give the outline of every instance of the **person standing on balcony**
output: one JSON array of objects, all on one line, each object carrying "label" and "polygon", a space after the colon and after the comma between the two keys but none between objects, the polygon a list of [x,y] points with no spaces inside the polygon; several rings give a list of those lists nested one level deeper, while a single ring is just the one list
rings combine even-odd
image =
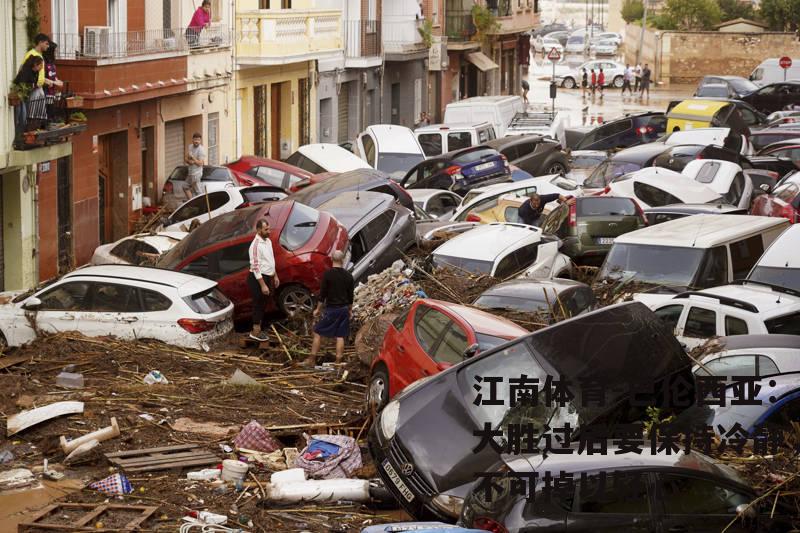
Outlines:
[{"label": "person standing on balcony", "polygon": [[[25,61],[19,70],[13,81],[15,84],[25,88],[28,94],[21,98],[21,103],[15,107],[15,137],[14,144],[17,149],[22,149],[24,144],[23,139],[24,132],[29,130],[28,125],[30,119],[36,120],[39,119],[36,115],[30,101],[33,96],[34,92],[38,90],[41,94],[41,89],[38,85],[39,73],[44,69],[44,62],[41,56],[37,55],[31,55]],[[43,96],[39,97],[43,100]]]},{"label": "person standing on balcony", "polygon": [[198,43],[200,34],[202,30],[210,27],[211,21],[211,0],[203,0],[201,6],[195,11],[186,31],[186,37],[190,47],[195,47]]},{"label": "person standing on balcony", "polygon": [[[24,57],[23,62],[27,61],[30,57],[35,56],[42,58],[44,60],[44,54],[49,48],[51,41],[49,37],[45,34],[40,33],[35,36],[34,41],[34,47],[27,52]],[[40,69],[36,84],[38,88],[55,86],[60,87],[64,84],[59,80],[48,80],[44,69]]]},{"label": "person standing on balcony", "polygon": [[188,200],[202,193],[201,184],[204,165],[207,157],[205,148],[202,144],[202,137],[200,133],[193,134],[193,142],[189,145],[185,161],[188,166],[184,192]]},{"label": "person standing on balcony", "polygon": [[45,79],[52,83],[45,88],[46,95],[54,95],[58,94],[63,83],[58,79],[55,64],[57,44],[51,41],[50,40],[47,50],[43,52]]}]

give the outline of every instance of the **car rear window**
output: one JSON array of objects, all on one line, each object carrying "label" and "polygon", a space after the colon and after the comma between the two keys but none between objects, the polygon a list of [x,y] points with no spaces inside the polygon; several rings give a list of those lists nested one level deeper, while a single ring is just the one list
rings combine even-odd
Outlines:
[{"label": "car rear window", "polygon": [[585,180],[583,184],[585,188],[603,188],[616,178],[620,177],[626,174],[639,170],[643,167],[638,163],[619,161],[609,161],[598,166],[590,176]]},{"label": "car rear window", "polygon": [[628,198],[600,197],[588,197],[586,198],[580,198],[577,203],[577,212],[578,216],[600,216],[604,215],[621,216],[636,215],[636,208],[633,200]]},{"label": "car rear window", "polygon": [[800,313],[794,313],[765,321],[765,325],[769,334],[800,335]]},{"label": "car rear window", "polygon": [[513,309],[530,312],[548,312],[550,307],[548,302],[542,299],[515,297],[500,295],[483,294],[474,303],[474,305],[488,309]]},{"label": "car rear window", "polygon": [[671,204],[682,203],[682,200],[659,188],[651,185],[640,182],[636,182],[634,185],[634,194],[644,202],[649,205],[654,207],[658,207]]},{"label": "car rear window", "polygon": [[268,187],[261,188],[257,187],[241,191],[242,195],[246,202],[251,203],[260,203],[262,202],[279,200],[286,197],[286,195]]},{"label": "car rear window", "polygon": [[227,168],[221,167],[214,167],[204,166],[203,171],[202,181],[214,181],[218,182],[231,181],[231,176],[230,172]]},{"label": "car rear window", "polygon": [[217,287],[212,288],[183,298],[184,302],[194,311],[199,314],[212,314],[223,310],[230,305],[230,301]]},{"label": "car rear window", "polygon": [[769,267],[756,265],[751,273],[748,277],[748,279],[782,287],[789,289],[800,291],[800,268]]},{"label": "car rear window", "polygon": [[493,262],[489,261],[469,259],[461,257],[447,256],[439,254],[434,254],[433,257],[434,264],[438,267],[452,267],[463,270],[467,272],[480,273],[490,273],[493,266]]},{"label": "car rear window", "polygon": [[295,202],[291,212],[280,236],[280,244],[288,250],[293,251],[298,249],[304,245],[310,240],[316,229],[320,214],[317,210],[299,203]]},{"label": "car rear window", "polygon": [[494,156],[498,155],[498,152],[496,150],[489,148],[484,148],[470,151],[459,155],[452,159],[454,163],[464,164],[468,164],[479,160],[485,157]]}]

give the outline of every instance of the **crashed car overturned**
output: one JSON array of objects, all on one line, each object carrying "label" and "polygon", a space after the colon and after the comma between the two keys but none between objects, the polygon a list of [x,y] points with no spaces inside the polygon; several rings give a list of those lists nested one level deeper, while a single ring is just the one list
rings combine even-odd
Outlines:
[{"label": "crashed car overturned", "polygon": [[[369,447],[381,477],[408,513],[419,519],[438,519],[453,522],[461,512],[466,495],[476,483],[476,473],[490,471],[499,464],[502,455],[489,445],[473,453],[480,440],[475,434],[486,427],[503,432],[501,437],[494,437],[504,449],[507,443],[509,423],[533,424],[537,434],[569,423],[577,435],[583,425],[597,423],[627,423],[644,418],[645,404],[680,411],[689,407],[695,394],[690,360],[670,331],[649,309],[636,301],[612,306],[564,321],[502,345],[409,386],[387,405],[377,418],[369,434]],[[576,383],[601,383],[605,398],[601,404],[585,407],[581,390],[565,405],[545,406],[544,398],[535,406],[509,406],[509,379],[520,379],[522,373],[544,385],[548,378]],[[501,381],[492,392],[487,378]],[[487,405],[485,400],[491,396],[500,405]],[[632,393],[647,390],[645,397],[637,395],[634,403]]]}]

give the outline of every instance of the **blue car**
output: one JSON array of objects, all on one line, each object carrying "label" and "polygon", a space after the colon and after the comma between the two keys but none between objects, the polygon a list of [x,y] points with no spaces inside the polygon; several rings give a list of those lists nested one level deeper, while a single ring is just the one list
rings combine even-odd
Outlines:
[{"label": "blue car", "polygon": [[512,181],[510,166],[507,159],[496,150],[485,145],[480,145],[450,152],[438,157],[428,159],[420,163],[410,170],[403,178],[400,183],[405,189],[438,189],[449,190],[463,197],[470,189],[506,182]]},{"label": "blue car", "polygon": [[362,529],[361,533],[399,533],[403,532],[424,533],[440,533],[444,531],[448,533],[487,533],[483,530],[465,528],[452,525],[441,522],[403,522],[401,523],[393,523],[370,526]]}]

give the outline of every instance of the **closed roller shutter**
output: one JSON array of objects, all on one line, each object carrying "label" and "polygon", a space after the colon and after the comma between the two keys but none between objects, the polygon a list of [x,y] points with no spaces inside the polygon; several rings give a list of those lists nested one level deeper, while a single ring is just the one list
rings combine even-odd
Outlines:
[{"label": "closed roller shutter", "polygon": [[338,142],[342,143],[349,140],[349,111],[350,89],[350,83],[348,82],[342,84],[338,100]]},{"label": "closed roller shutter", "polygon": [[184,139],[184,126],[182,118],[181,120],[170,121],[165,123],[165,172],[168,177],[176,166],[184,165],[184,153],[186,146]]}]

